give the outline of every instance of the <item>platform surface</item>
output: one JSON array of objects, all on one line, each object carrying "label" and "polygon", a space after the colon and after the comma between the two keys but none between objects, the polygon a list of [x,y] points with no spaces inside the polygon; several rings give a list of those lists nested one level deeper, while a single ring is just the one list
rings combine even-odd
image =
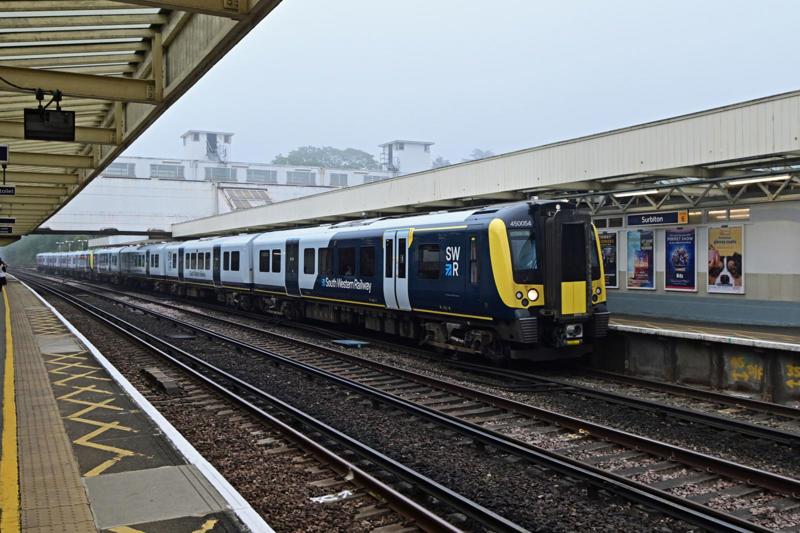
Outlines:
[{"label": "platform surface", "polygon": [[[13,384],[4,378],[4,395],[2,464],[3,482],[1,526],[3,532],[103,532],[128,533],[159,531],[182,532],[229,532],[242,530],[221,494],[206,477],[177,451],[158,427],[110,376],[89,351],[39,299],[20,283],[11,280],[6,288],[10,313],[7,321],[5,306],[1,305],[4,338],[0,378],[5,376],[9,369],[6,364],[13,360]],[[18,467],[16,480],[11,465],[16,460]],[[12,396],[17,408],[9,411]]]},{"label": "platform surface", "polygon": [[610,324],[611,329],[630,332],[688,338],[767,348],[782,349],[793,351],[800,351],[800,329],[794,328],[728,324],[650,317],[640,317],[629,315],[612,314]]}]

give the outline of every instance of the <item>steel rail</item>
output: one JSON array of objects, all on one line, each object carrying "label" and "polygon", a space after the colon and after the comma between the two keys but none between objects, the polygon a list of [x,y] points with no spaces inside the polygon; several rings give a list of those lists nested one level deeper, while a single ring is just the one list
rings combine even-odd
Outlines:
[{"label": "steel rail", "polygon": [[291,435],[303,444],[307,444],[312,451],[335,465],[339,471],[345,472],[386,498],[399,512],[413,519],[430,531],[460,531],[459,529],[377,479],[357,466],[347,461],[239,395],[178,359],[182,357],[196,365],[231,382],[259,400],[267,403],[290,417],[340,443],[425,492],[449,504],[477,522],[498,530],[523,532],[527,530],[469,499],[360,442],[262,390],[178,347],[98,307],[83,301],[69,294],[35,281],[27,280],[29,284],[60,298],[106,325],[118,331],[201,380],[205,383]]},{"label": "steel rail", "polygon": [[[643,399],[572,383],[568,381],[541,375],[472,363],[449,361],[443,363],[449,367],[471,371],[475,371],[485,375],[526,380],[536,383],[554,384],[563,387],[558,391],[569,393],[573,391],[578,394],[585,396],[628,406],[635,409],[666,413],[672,416],[718,428],[727,431],[731,431],[758,438],[770,440],[794,447],[800,447],[800,434],[783,430],[742,421],[678,406],[669,405],[651,400]],[[794,417],[800,419],[800,411]]]},{"label": "steel rail", "polygon": [[800,418],[800,409],[776,403],[745,397],[738,397],[714,391],[696,388],[689,386],[626,375],[608,371],[592,369],[581,369],[581,371],[590,376],[634,385],[644,388],[678,394],[712,402],[721,403],[742,407],[769,414],[794,418]]},{"label": "steel rail", "polygon": [[[725,513],[581,462],[504,436],[471,423],[403,399],[333,373],[193,324],[170,317],[143,307],[106,296],[106,299],[227,343],[244,350],[249,350],[287,365],[327,379],[335,383],[416,415],[444,424],[488,445],[525,458],[531,462],[542,463],[564,474],[585,479],[590,483],[661,511],[669,515],[714,531],[771,531],[747,520]],[[409,371],[386,367],[387,372],[406,375],[411,379],[508,409],[556,423],[575,430],[585,431],[599,438],[615,442],[660,456],[675,458],[689,466],[713,470],[722,475],[744,481],[787,494],[800,494],[800,482],[794,480],[621,431],[466,388]],[[351,358],[369,366],[386,366],[308,342],[285,337],[290,341]],[[162,343],[167,343],[148,333],[141,331]]]},{"label": "steel rail", "polygon": [[[800,447],[800,434],[702,412],[687,408],[669,405],[613,392],[606,391],[545,376],[472,363],[437,360],[448,366],[494,375],[554,384],[564,387],[562,391],[568,392],[572,390],[582,395],[625,405],[635,409],[666,413],[674,417],[706,425],[727,431],[733,431],[756,438],[766,439],[793,447]],[[288,336],[223,317],[215,317],[190,309],[141,295],[135,295],[112,288],[102,287],[100,290],[156,304],[163,307],[259,333],[279,337],[292,342],[303,342]],[[351,356],[350,353],[311,343],[317,348],[337,356]],[[93,290],[86,291],[100,297],[109,297],[97,291],[98,287],[88,283],[76,282]],[[800,418],[800,410],[794,409],[794,418]],[[735,398],[728,397],[731,404],[735,406]],[[374,363],[361,358],[361,363]],[[255,318],[246,313],[245,318]],[[556,389],[542,389],[548,392]]]}]

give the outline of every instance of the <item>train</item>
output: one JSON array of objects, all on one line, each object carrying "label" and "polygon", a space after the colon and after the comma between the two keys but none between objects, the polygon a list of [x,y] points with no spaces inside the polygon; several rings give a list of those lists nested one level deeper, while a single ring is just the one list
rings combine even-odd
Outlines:
[{"label": "train", "polygon": [[579,357],[589,352],[597,340],[607,335],[609,316],[598,235],[588,212],[566,202],[538,200],[405,216],[388,216],[309,227],[182,241],[156,242],[78,251],[37,254],[37,270],[217,302],[251,312],[282,316],[291,321],[318,321],[399,337],[434,348],[478,355],[495,362],[513,359],[546,360]]}]

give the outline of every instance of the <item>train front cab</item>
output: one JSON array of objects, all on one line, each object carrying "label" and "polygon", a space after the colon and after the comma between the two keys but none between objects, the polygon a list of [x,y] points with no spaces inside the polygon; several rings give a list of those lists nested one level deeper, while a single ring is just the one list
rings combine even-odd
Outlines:
[{"label": "train front cab", "polygon": [[567,203],[555,202],[533,203],[515,206],[489,223],[489,239],[492,269],[497,290],[505,307],[513,311],[514,319],[499,328],[501,336],[511,341],[510,357],[538,360],[577,357],[589,352],[592,340],[606,335],[609,316],[605,305],[606,295],[597,234],[588,214]]}]

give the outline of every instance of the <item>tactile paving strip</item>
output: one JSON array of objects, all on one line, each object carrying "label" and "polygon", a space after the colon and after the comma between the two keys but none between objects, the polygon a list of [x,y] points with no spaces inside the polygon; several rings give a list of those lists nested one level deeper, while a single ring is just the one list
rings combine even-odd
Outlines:
[{"label": "tactile paving strip", "polygon": [[15,344],[16,383],[20,485],[21,530],[28,532],[95,532],[96,528],[71,444],[66,434],[35,336],[35,329],[43,333],[52,333],[55,325],[36,312],[42,310],[41,304],[28,290],[12,280],[7,287],[12,305],[11,320]]}]

